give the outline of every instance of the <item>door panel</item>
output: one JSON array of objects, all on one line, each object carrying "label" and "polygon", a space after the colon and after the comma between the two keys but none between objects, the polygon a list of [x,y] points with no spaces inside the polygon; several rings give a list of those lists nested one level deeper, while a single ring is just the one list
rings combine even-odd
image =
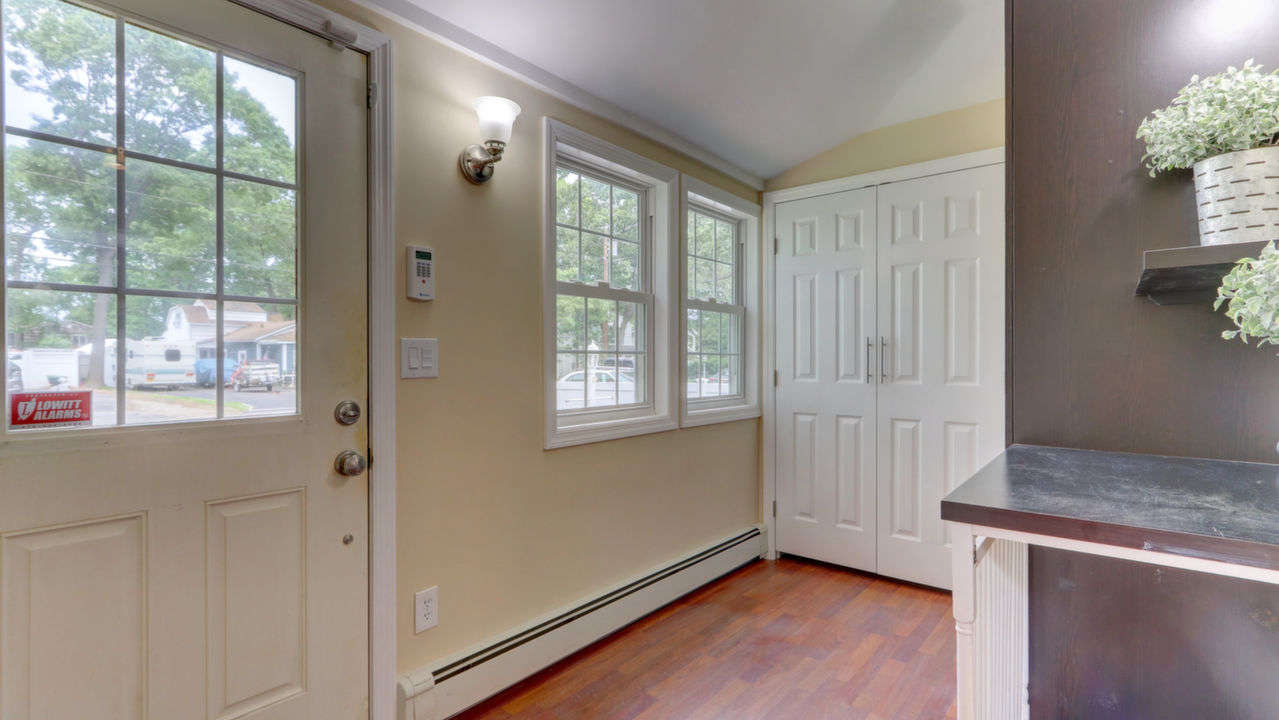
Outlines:
[{"label": "door panel", "polygon": [[[11,686],[6,696],[4,718],[141,718],[144,681],[146,674],[145,591],[147,586],[144,515],[132,516],[60,526],[5,536],[1,562],[5,573],[0,605],[0,628],[7,631],[0,663],[5,669],[4,678]],[[62,636],[98,638],[98,642],[84,644],[56,642]],[[75,692],[68,692],[67,678],[79,678]]]},{"label": "door panel", "polygon": [[881,574],[939,587],[951,587],[949,540],[939,514],[941,498],[1002,449],[1004,402],[1003,366],[1004,268],[1003,188],[1002,166],[997,165],[880,186],[878,204],[881,214],[894,220],[880,227],[880,327],[887,344],[883,349],[891,372],[879,389],[880,424],[879,473],[881,480],[878,567]]},{"label": "door panel", "polygon": [[778,378],[776,419],[778,444],[777,527],[779,551],[867,570],[875,571],[875,392],[867,357],[878,349],[866,346],[873,336],[875,292],[875,189],[867,189],[778,204],[776,222],[779,245],[777,269],[777,342]]},{"label": "door panel", "polygon": [[[297,112],[298,182],[276,178],[276,186],[223,177],[228,214],[225,224],[227,263],[242,262],[236,232],[253,218],[253,197],[298,202],[297,309],[291,331],[264,321],[275,337],[252,337],[284,366],[297,362],[297,415],[287,401],[279,417],[253,417],[250,409],[281,401],[280,388],[216,389],[227,400],[228,418],[248,406],[241,419],[120,428],[76,429],[4,434],[0,449],[0,718],[237,718],[250,714],[263,720],[361,716],[367,700],[367,476],[346,479],[332,469],[340,450],[368,448],[367,423],[339,426],[331,415],[341,399],[367,404],[366,58],[225,0],[112,0],[129,18],[186,41],[227,51],[227,63],[268,67],[297,76],[299,108],[267,107],[282,116]],[[97,388],[93,394],[154,406],[167,397],[196,391],[184,386],[169,390]],[[266,295],[277,275],[237,276],[228,265],[226,294]],[[219,296],[225,347],[231,358],[248,330],[227,328],[245,303]],[[168,401],[167,409],[208,408],[208,403]],[[227,129],[227,149],[242,148],[235,127]],[[227,161],[254,163],[250,150]],[[128,157],[122,172],[143,161]]]}]

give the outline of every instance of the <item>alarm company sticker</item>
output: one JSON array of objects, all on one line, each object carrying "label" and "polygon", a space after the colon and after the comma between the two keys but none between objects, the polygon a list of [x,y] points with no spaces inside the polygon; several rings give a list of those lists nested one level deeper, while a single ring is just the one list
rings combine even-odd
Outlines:
[{"label": "alarm company sticker", "polygon": [[10,428],[47,428],[89,425],[91,421],[92,391],[65,391],[63,392],[17,392],[10,395]]}]

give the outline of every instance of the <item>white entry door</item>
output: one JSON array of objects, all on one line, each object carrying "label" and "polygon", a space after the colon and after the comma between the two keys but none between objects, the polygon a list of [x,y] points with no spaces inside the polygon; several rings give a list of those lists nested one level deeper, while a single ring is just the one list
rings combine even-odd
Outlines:
[{"label": "white entry door", "polygon": [[878,199],[879,269],[878,323],[883,361],[879,391],[878,450],[879,485],[878,516],[878,573],[932,586],[951,587],[949,536],[940,516],[940,499],[1004,449],[1004,214],[1003,165],[995,165],[880,186]]},{"label": "white entry door", "polygon": [[782,203],[776,206],[777,259],[776,264],[776,529],[778,550],[937,587],[950,587],[949,537],[940,517],[940,499],[1003,449],[1004,419],[1004,248],[1002,164]]},{"label": "white entry door", "polygon": [[876,386],[874,353],[876,281],[875,187],[777,204],[776,215],[777,238],[776,352],[777,524],[778,548],[789,553],[874,572],[876,555],[875,510]]},{"label": "white entry door", "polygon": [[0,720],[131,720],[359,718],[367,714],[367,475],[340,475],[334,468],[338,452],[368,448],[366,419],[340,425],[333,412],[341,400],[367,405],[366,58],[225,0],[0,1],[4,14],[6,419],[0,444]]}]

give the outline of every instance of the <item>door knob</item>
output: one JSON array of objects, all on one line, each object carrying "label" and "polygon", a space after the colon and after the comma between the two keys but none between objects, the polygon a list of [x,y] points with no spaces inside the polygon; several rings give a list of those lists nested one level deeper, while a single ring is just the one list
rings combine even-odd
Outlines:
[{"label": "door knob", "polygon": [[366,459],[358,452],[351,450],[347,450],[340,453],[335,460],[335,468],[338,473],[345,476],[352,477],[358,476],[364,473],[368,466]]},{"label": "door knob", "polygon": [[352,425],[360,419],[361,415],[361,410],[359,404],[350,400],[344,400],[336,406],[334,414],[337,422],[343,425]]}]

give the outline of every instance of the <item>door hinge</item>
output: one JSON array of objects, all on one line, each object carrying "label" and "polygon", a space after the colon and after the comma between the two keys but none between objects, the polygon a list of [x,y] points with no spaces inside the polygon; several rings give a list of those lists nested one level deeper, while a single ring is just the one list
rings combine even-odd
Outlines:
[{"label": "door hinge", "polygon": [[776,518],[777,514],[777,505],[776,500],[772,501],[772,517]]},{"label": "door hinge", "polygon": [[774,253],[775,255],[779,254],[779,249],[780,241],[778,237],[774,237]]},{"label": "door hinge", "polygon": [[378,87],[376,83],[370,83],[367,88],[367,97],[366,95],[367,108],[371,109],[375,107],[378,101]]},{"label": "door hinge", "polygon": [[773,383],[774,387],[777,387],[779,383],[779,372],[776,370],[774,370],[774,375],[773,379],[774,381]]}]

